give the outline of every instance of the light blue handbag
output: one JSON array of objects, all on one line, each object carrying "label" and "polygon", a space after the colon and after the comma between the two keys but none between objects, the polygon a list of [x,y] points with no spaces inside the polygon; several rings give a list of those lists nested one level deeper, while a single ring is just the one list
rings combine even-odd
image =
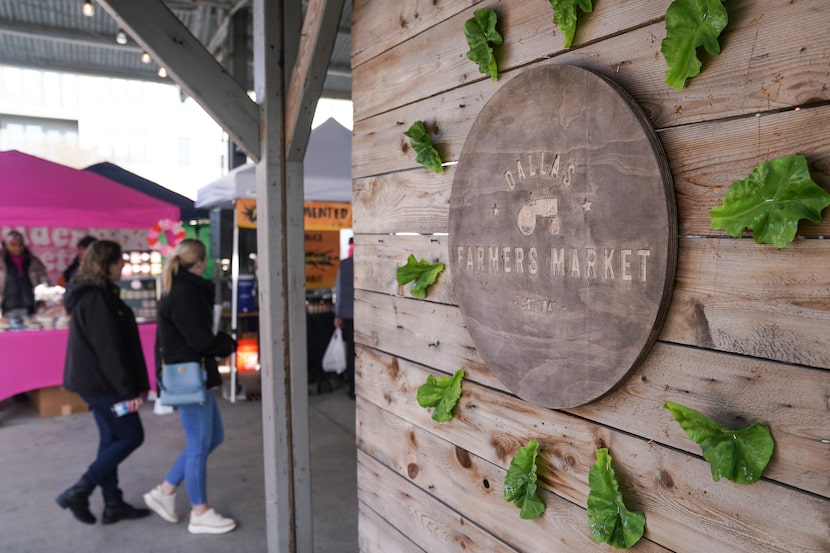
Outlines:
[{"label": "light blue handbag", "polygon": [[160,395],[159,401],[162,405],[177,407],[202,404],[206,401],[206,389],[205,384],[207,376],[202,364],[198,362],[183,362],[177,363],[163,364],[161,379],[159,383]]}]

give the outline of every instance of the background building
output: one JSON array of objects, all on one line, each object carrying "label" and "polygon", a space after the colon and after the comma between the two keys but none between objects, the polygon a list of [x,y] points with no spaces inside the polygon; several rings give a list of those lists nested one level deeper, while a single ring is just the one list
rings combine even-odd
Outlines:
[{"label": "background building", "polygon": [[[184,96],[175,85],[113,78],[97,77],[0,66],[0,151],[14,149],[79,169],[100,162],[110,162],[183,195],[195,198],[197,189],[227,173],[227,135],[193,99]],[[352,128],[351,101],[322,99],[319,104],[313,127],[332,117],[348,128]]]}]

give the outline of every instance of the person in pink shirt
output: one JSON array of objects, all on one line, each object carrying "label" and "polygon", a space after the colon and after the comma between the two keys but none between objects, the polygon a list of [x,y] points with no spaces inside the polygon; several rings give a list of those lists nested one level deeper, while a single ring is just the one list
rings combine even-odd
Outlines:
[{"label": "person in pink shirt", "polygon": [[[26,246],[22,233],[12,230],[6,234],[3,244],[3,249],[0,253],[0,311],[3,317],[10,320],[14,324],[22,324],[22,318],[35,314],[36,306],[33,288],[39,284],[49,284],[46,268],[42,261],[33,254]],[[14,395],[14,400],[20,402],[29,400],[28,394],[24,393]]]},{"label": "person in pink shirt", "polygon": [[46,267],[43,262],[32,253],[25,244],[23,233],[13,230],[6,234],[3,243],[3,250],[0,256],[0,309],[5,318],[21,317],[34,314],[36,310],[36,304],[34,296],[34,287],[40,284],[49,284]]}]

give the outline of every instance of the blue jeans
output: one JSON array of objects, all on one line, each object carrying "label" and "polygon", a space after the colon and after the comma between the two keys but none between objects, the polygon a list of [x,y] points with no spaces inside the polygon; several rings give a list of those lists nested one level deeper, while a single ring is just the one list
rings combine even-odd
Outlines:
[{"label": "blue jeans", "polygon": [[206,467],[208,455],[221,444],[224,438],[223,426],[214,393],[208,389],[206,402],[201,405],[178,407],[179,417],[186,436],[187,445],[185,449],[176,460],[165,478],[168,483],[178,487],[183,480],[188,493],[191,505],[198,505],[207,503],[206,489]]},{"label": "blue jeans", "polygon": [[142,424],[138,413],[129,413],[117,418],[111,411],[112,405],[124,399],[117,396],[91,396],[81,394],[82,399],[90,405],[99,431],[99,446],[96,458],[82,477],[91,484],[100,486],[105,496],[112,496],[118,492],[118,476],[117,471],[118,465],[143,443],[144,435]]}]

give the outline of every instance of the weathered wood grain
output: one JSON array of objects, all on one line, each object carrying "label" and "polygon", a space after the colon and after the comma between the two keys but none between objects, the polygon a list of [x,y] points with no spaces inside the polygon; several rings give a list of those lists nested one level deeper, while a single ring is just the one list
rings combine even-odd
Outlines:
[{"label": "weathered wood grain", "polygon": [[351,46],[352,66],[358,66],[395,45],[410,39],[414,36],[426,31],[431,27],[469,7],[479,4],[482,0],[419,0],[404,2],[397,0],[354,0],[352,8],[353,25],[351,35]]},{"label": "weathered wood grain", "polygon": [[[468,513],[472,521],[503,541],[522,551],[541,551],[582,553],[586,551],[615,551],[612,547],[594,542],[590,535],[585,505],[580,506],[545,490],[540,490],[539,495],[547,507],[541,518],[530,521],[519,519],[519,508],[504,499],[504,482],[506,470],[483,459],[368,402],[363,401],[356,415],[362,430],[358,448],[408,481],[457,512]],[[663,552],[668,550],[645,539],[631,550]]]},{"label": "weathered wood grain", "polygon": [[515,549],[499,540],[482,528],[471,522],[469,518],[455,512],[433,498],[427,493],[409,484],[406,480],[382,465],[363,452],[358,450],[358,499],[410,538],[416,545],[429,552],[456,553],[520,553]]},{"label": "weathered wood grain", "polygon": [[[413,305],[414,300],[371,294],[355,290],[355,341],[376,348],[394,352],[407,359],[428,359],[434,362],[435,367],[450,374],[463,367],[467,373],[476,375],[476,379],[494,386],[501,386],[500,382],[484,365],[465,327],[458,308],[434,304]],[[425,313],[421,307],[429,308]]]},{"label": "weathered wood grain", "polygon": [[[516,2],[502,1],[482,6],[479,0],[447,0],[419,1],[403,3],[398,0],[371,1],[355,0],[353,7],[352,65],[357,66],[420,33],[429,32],[430,28],[465,9],[465,19],[470,17],[468,7],[473,6],[473,10],[483,7],[488,7],[513,18],[501,22],[500,29],[506,29],[502,34],[513,35],[512,29],[528,29],[533,33],[550,36],[553,43],[561,49],[564,43],[560,30],[552,25],[553,13],[550,8],[527,11],[523,20],[513,15]],[[591,13],[581,15],[574,42],[576,46],[597,40],[598,38],[620,33],[622,28],[633,28],[661,18],[670,2],[649,0],[629,0],[626,5],[631,9],[621,11],[619,6],[612,2],[598,2]],[[507,41],[505,48],[511,47],[511,43]],[[513,37],[515,41],[521,42],[519,38]]]},{"label": "weathered wood grain", "polygon": [[[463,31],[465,21],[473,16],[475,9],[485,7],[493,9],[499,17],[498,29],[505,41],[495,49],[500,72],[537,60],[547,58],[563,51],[563,36],[553,22],[553,12],[549,3],[502,0],[482,6],[472,6],[411,37],[390,38],[382,55],[362,63],[353,61],[353,95],[363,95],[359,106],[355,105],[355,120],[359,120],[394,106],[410,102],[415,99],[439,93],[463,84],[490,78],[478,72],[478,66],[465,56],[469,48]],[[630,0],[625,3],[597,2],[596,10],[582,19],[575,40],[574,47],[628,30],[662,18],[670,2],[666,0]],[[353,35],[361,35],[365,18],[354,22]],[[392,25],[365,17],[366,24],[380,27]],[[370,90],[376,92],[370,97],[366,92]]]},{"label": "weathered wood grain", "polygon": [[828,250],[830,243],[824,240],[800,240],[780,250],[768,245],[758,245],[750,240],[691,239],[681,241],[675,292],[667,321],[660,339],[825,369],[830,368],[830,346],[825,331],[830,320],[830,256]]},{"label": "weathered wood grain", "polygon": [[[721,203],[732,182],[745,179],[756,165],[785,155],[798,154],[806,157],[812,179],[824,189],[830,191],[830,106],[825,105],[743,118],[730,121],[709,122],[667,129],[659,134],[671,166],[675,185],[681,235],[728,235],[722,230],[711,230],[710,210]],[[803,219],[799,225],[799,235],[830,237],[830,210],[825,210],[823,222],[817,225]]]},{"label": "weathered wood grain", "polygon": [[[715,353],[662,344],[658,344],[641,369],[617,390],[595,402],[570,411],[602,424],[610,426],[699,455],[699,448],[691,442],[662,407],[664,401],[669,400],[684,404],[708,415],[727,427],[742,428],[758,420],[770,426],[778,447],[764,476],[830,498],[830,476],[827,457],[830,445],[821,441],[828,439],[825,423],[828,413],[827,399],[830,395],[830,374],[766,362],[751,361],[740,357],[719,355]],[[394,357],[388,364],[398,370],[401,361]],[[467,372],[466,379],[477,382],[478,373]],[[369,354],[366,362],[374,362]]]},{"label": "weathered wood grain", "polygon": [[382,518],[364,503],[358,501],[358,543],[360,553],[429,553],[414,544],[398,530]]},{"label": "weathered wood grain", "polygon": [[[830,106],[823,105],[803,109],[728,120],[695,124],[663,130],[658,134],[673,172],[680,234],[697,236],[716,235],[727,236],[724,231],[711,229],[709,210],[721,203],[731,184],[746,177],[756,165],[775,158],[795,153],[806,156],[813,180],[826,190],[830,190]],[[456,167],[446,167],[443,174],[437,175],[422,168],[412,169],[416,155],[409,150],[401,129],[382,130],[388,118],[406,118],[418,108],[408,105],[400,111],[379,116],[366,123],[378,124],[374,135],[361,137],[361,147],[356,143],[355,171],[393,171],[374,177],[362,177],[355,180],[354,214],[356,227],[371,220],[363,232],[446,232],[449,213],[449,199]],[[442,127],[436,146],[456,160],[473,120],[465,108],[448,108],[452,125]],[[802,221],[798,233],[805,236],[830,236],[830,218],[818,224]],[[396,149],[394,154],[380,159],[387,150],[382,143],[400,142],[402,150]],[[370,160],[377,157],[378,163],[364,163],[359,160]],[[444,117],[439,113],[434,113],[435,121]]]},{"label": "weathered wood grain", "polygon": [[[769,425],[778,446],[765,474],[768,478],[830,498],[830,444],[821,440],[830,440],[826,422],[830,416],[830,372],[724,354],[658,342],[641,366],[615,390],[596,401],[570,411],[593,421],[695,454],[700,454],[699,446],[691,442],[662,406],[668,400],[686,405],[703,413],[727,427],[744,428],[757,421]],[[413,334],[415,321],[428,317],[427,311],[409,303],[397,305],[400,319],[405,330],[388,331],[374,346],[394,357],[381,363],[395,376],[407,359],[414,359],[442,373],[451,374],[459,368],[465,369],[465,379],[507,392],[507,388],[479,361],[475,350],[469,350],[462,345],[435,352]],[[363,341],[363,332],[375,333],[385,322],[360,324],[361,334],[355,337],[359,343]],[[378,361],[361,350],[359,357],[374,367]],[[463,336],[463,332],[444,327],[444,337]],[[412,389],[402,388],[387,392],[392,396],[414,393]],[[429,311],[435,311],[439,306],[429,306]],[[455,356],[464,351],[465,357]],[[356,316],[362,320],[360,309]]]},{"label": "weathered wood grain", "polygon": [[[553,538],[528,548],[518,543],[525,538],[526,521],[497,518],[481,478],[504,470],[516,449],[532,437],[541,439],[543,496],[581,510],[587,494],[587,473],[597,447],[609,446],[629,507],[647,512],[647,538],[673,551],[827,552],[830,535],[830,352],[826,338],[830,285],[828,245],[830,222],[799,225],[800,240],[780,251],[710,229],[708,211],[721,201],[729,185],[763,161],[791,153],[806,155],[815,182],[830,192],[830,4],[824,0],[730,0],[724,3],[731,21],[720,39],[720,56],[703,55],[703,71],[678,92],[664,84],[666,66],[659,47],[665,32],[662,17],[671,0],[597,2],[593,13],[581,19],[574,48],[564,52],[547,3],[493,0],[506,42],[496,50],[502,74],[494,84],[467,59],[462,24],[483,1],[356,0],[353,51],[355,116],[353,162],[355,194],[357,379],[362,521],[367,521],[367,551],[439,551],[478,550],[490,540],[518,551],[551,551],[570,528],[564,523]],[[550,63],[579,65],[611,78],[625,89],[649,115],[667,154],[675,182],[680,240],[676,287],[663,333],[641,365],[616,390],[586,405],[565,411],[545,410],[514,397],[483,363],[460,316],[449,270],[441,275],[424,300],[416,300],[395,283],[395,270],[411,253],[422,259],[446,259],[449,201],[456,166],[449,164],[440,176],[419,167],[403,133],[415,120],[424,120],[444,161],[457,161],[473,122],[496,90],[530,67]],[[662,404],[667,400],[684,404],[736,429],[760,420],[770,427],[777,448],[761,482],[748,486],[712,481],[708,464]],[[436,424],[413,398],[428,374],[450,374],[460,367],[466,371],[462,400],[451,423]],[[468,543],[458,538],[468,526],[479,530]],[[417,232],[425,236],[395,236],[400,232]],[[455,489],[471,487],[468,498]]]},{"label": "weathered wood grain", "polygon": [[[614,3],[604,18],[611,22],[611,10],[624,24],[614,33],[606,26],[607,38],[595,37],[595,42],[563,52],[561,37],[552,38],[553,24],[545,12],[549,6],[539,3],[515,3],[503,8],[504,25],[510,30],[497,53],[501,78],[512,70],[542,60],[579,65],[609,76],[629,91],[645,110],[658,128],[693,122],[818,103],[830,99],[830,90],[825,86],[830,74],[830,35],[824,32],[830,8],[824,0],[807,0],[783,3],[777,0],[738,0],[727,4],[731,22],[721,41],[721,55],[707,58],[701,74],[688,81],[685,88],[678,92],[664,84],[666,65],[660,50],[666,27],[662,21],[636,28],[644,23],[660,19],[669,2],[644,3],[638,10],[630,9],[629,3]],[[353,70],[353,94],[362,98],[355,106],[355,121],[428,97],[439,95],[470,82],[480,82],[484,78],[466,57],[467,46],[462,31],[464,22],[474,10],[470,8],[405,42],[395,46]],[[799,21],[799,33],[794,36],[789,25],[781,25],[780,21]],[[490,96],[499,85],[487,87]],[[591,33],[587,24],[579,32]],[[627,16],[634,13],[635,22]]]},{"label": "weathered wood grain", "polygon": [[[675,188],[680,234],[698,236],[716,235],[727,236],[723,230],[712,230],[708,211],[722,202],[731,183],[745,178],[756,165],[768,160],[795,153],[806,156],[813,181],[830,192],[830,105],[815,107],[730,120],[695,124],[663,130],[659,135],[672,171]],[[388,156],[366,170],[393,171],[374,177],[356,178],[353,208],[356,228],[368,233],[409,232],[431,233],[446,232],[452,183],[456,167],[446,167],[443,174],[437,175],[422,168],[412,169],[415,157],[413,152],[401,153]],[[466,111],[453,108],[447,113],[455,118],[450,126],[442,126],[439,146],[457,159],[473,119],[456,112]],[[379,156],[385,151],[383,142],[407,140],[401,133],[377,130],[377,135],[363,137],[354,145],[356,170],[363,160]],[[823,223],[814,224],[802,220],[798,234],[806,236],[830,236],[830,218],[826,209]],[[372,123],[381,123],[384,118],[406,115],[402,113],[391,113],[372,119]],[[410,105],[402,111],[416,109]]]},{"label": "weathered wood grain", "polygon": [[[823,240],[800,240],[781,250],[756,244],[750,239],[687,238],[680,241],[674,294],[660,340],[679,343],[830,370],[830,349],[825,330],[830,318],[830,242]],[[359,288],[409,297],[407,288],[400,289],[395,282],[395,270],[410,253],[419,258],[448,262],[449,256],[439,250],[447,237],[400,236],[366,237],[358,235],[357,241],[365,255],[356,255],[356,280]],[[446,269],[428,290],[425,302],[453,303],[452,274]]]},{"label": "weathered wood grain", "polygon": [[693,443],[663,407],[665,400],[680,403],[701,412],[727,428],[742,429],[756,422],[766,424],[770,429],[776,444],[774,455],[763,476],[830,499],[830,444],[822,440],[830,440],[827,422],[830,417],[830,373],[801,367],[658,342],[641,367],[615,391],[597,401],[568,411],[595,422],[623,430],[697,455],[701,454],[700,447]]},{"label": "weathered wood grain", "polygon": [[420,233],[447,232],[447,220],[452,180],[454,169],[450,166],[440,175],[422,168],[361,179],[353,180],[353,226],[360,229],[362,233],[380,233],[397,232]]},{"label": "weathered wood grain", "polygon": [[[405,236],[377,235],[355,235],[355,283],[355,289],[371,291],[410,298],[410,285],[398,285],[396,279],[396,268],[406,264],[408,255],[414,255],[418,260],[423,259],[432,263],[440,261],[447,264],[448,235],[409,235]],[[435,283],[428,288],[425,301],[457,305],[452,284],[452,274],[447,266],[438,276]]]},{"label": "weathered wood grain", "polygon": [[[630,508],[646,512],[649,539],[672,550],[687,550],[691,542],[696,550],[731,552],[738,551],[824,551],[830,539],[830,501],[764,480],[749,486],[741,486],[727,481],[713,482],[708,464],[702,459],[626,433],[603,427],[559,411],[539,410],[513,397],[464,381],[461,398],[450,423],[438,424],[431,420],[429,411],[417,406],[414,391],[426,378],[427,370],[412,363],[398,363],[397,371],[384,370],[379,361],[369,365],[361,359],[363,374],[360,400],[371,402],[475,455],[506,469],[517,448],[532,438],[540,441],[540,478],[545,488],[580,505],[585,505],[588,491],[586,474],[595,460],[595,448],[607,446],[614,460],[614,466]],[[411,394],[388,395],[388,389],[413,389]],[[786,508],[770,509],[770,500]]]}]

